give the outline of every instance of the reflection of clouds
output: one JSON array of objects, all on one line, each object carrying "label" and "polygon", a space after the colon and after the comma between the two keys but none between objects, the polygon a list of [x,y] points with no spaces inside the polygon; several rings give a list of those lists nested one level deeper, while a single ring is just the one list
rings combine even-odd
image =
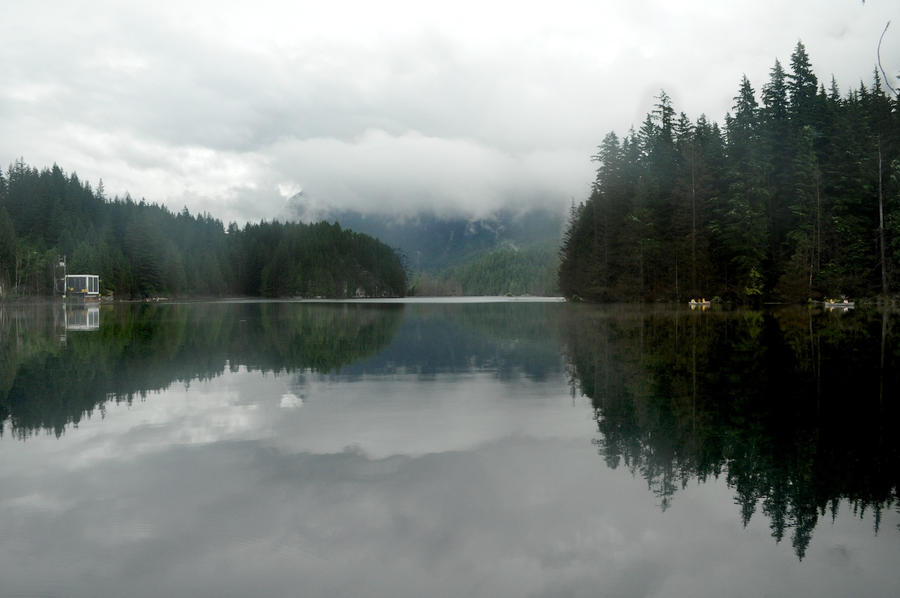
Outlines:
[{"label": "reflection of clouds", "polygon": [[71,465],[87,467],[108,459],[131,459],[139,455],[163,450],[172,445],[212,443],[227,439],[254,438],[264,432],[258,405],[239,402],[239,392],[226,386],[222,388],[214,382],[204,383],[194,381],[189,389],[173,385],[165,391],[148,395],[145,399],[130,405],[106,406],[103,421],[94,418],[82,422],[78,428],[67,431],[66,440],[72,452]]},{"label": "reflection of clouds", "polygon": [[[66,595],[198,595],[238,596],[255,595],[474,596],[656,596],[789,595],[812,584],[824,595],[844,595],[866,575],[866,588],[889,596],[897,582],[883,575],[898,546],[896,533],[870,537],[867,523],[841,514],[833,527],[819,531],[806,563],[797,563],[789,546],[773,546],[764,522],[743,530],[734,515],[730,490],[722,484],[695,485],[666,513],[660,512],[641,479],[604,468],[588,441],[516,437],[496,440],[476,450],[372,459],[353,451],[322,455],[279,452],[252,440],[176,447],[143,456],[138,464],[111,460],[85,472],[56,475],[55,466],[41,482],[47,494],[65,494],[73,499],[65,513],[32,513],[16,508],[0,521],[0,574],[11,589],[28,588],[31,578],[66,587]],[[850,543],[856,572],[832,558],[816,560],[862,530],[865,543]],[[23,556],[40,551],[41,560]]]},{"label": "reflection of clouds", "polygon": [[248,372],[243,367],[235,371],[225,371],[220,377],[204,381],[194,380],[188,384],[174,383],[164,390],[147,392],[143,398],[135,398],[130,405],[124,401],[107,403],[92,415],[69,427],[59,440],[51,434],[35,434],[22,444],[5,439],[4,453],[19,455],[7,465],[16,468],[28,468],[31,462],[46,459],[55,460],[74,470],[92,467],[107,461],[129,461],[147,454],[168,450],[174,445],[208,444],[226,440],[258,439],[272,435],[269,419],[273,414],[262,405],[268,396],[276,399],[286,391],[287,378]]},{"label": "reflection of clouds", "polygon": [[66,507],[64,503],[59,497],[40,492],[33,492],[16,496],[14,495],[6,499],[1,504],[4,510],[14,511],[50,513],[60,513],[64,511]]},{"label": "reflection of clouds", "polygon": [[[3,439],[0,466],[0,578],[8,594],[157,596],[161,595],[570,596],[694,596],[807,594],[810,586],[821,596],[894,594],[898,582],[887,575],[900,548],[895,513],[885,513],[880,536],[872,537],[870,523],[841,512],[835,523],[819,530],[803,564],[797,561],[789,545],[773,545],[764,518],[756,517],[745,531],[735,514],[732,490],[720,482],[689,485],[665,514],[641,477],[606,468],[590,442],[595,428],[588,405],[570,400],[565,381],[499,380],[487,373],[434,376],[427,384],[415,376],[340,378],[307,374],[300,378],[238,370],[212,380],[173,386],[132,406],[108,405],[104,419],[87,419],[60,439],[43,435],[25,442]],[[282,403],[303,397],[303,409],[282,409]],[[834,558],[836,546],[846,558]]]},{"label": "reflection of clouds", "polygon": [[297,408],[303,405],[304,400],[300,397],[292,393],[286,393],[281,396],[280,403],[280,407],[283,409],[290,409]]},{"label": "reflection of clouds", "polygon": [[386,377],[363,376],[350,383],[345,383],[339,378],[306,374],[293,388],[294,393],[304,396],[303,413],[295,416],[280,415],[273,424],[279,433],[270,440],[282,451],[320,454],[340,452],[347,446],[354,446],[369,457],[380,458],[395,455],[413,455],[471,449],[501,437],[513,436],[581,438],[592,425],[590,415],[580,403],[574,408],[562,377],[536,382],[523,377],[501,381],[493,372],[472,372],[464,374],[439,374],[425,381],[417,374],[397,374]]},{"label": "reflection of clouds", "polygon": [[167,449],[172,445],[207,444],[229,440],[263,440],[285,452],[317,454],[340,453],[350,446],[373,458],[470,449],[505,436],[560,437],[581,438],[594,423],[582,404],[573,405],[562,377],[535,382],[524,376],[503,381],[492,372],[439,374],[424,380],[416,373],[387,376],[356,376],[351,379],[308,372],[300,376],[256,372],[241,367],[209,380],[194,380],[188,385],[176,383],[131,405],[106,403],[102,417],[97,414],[66,431],[63,445],[51,436],[37,436],[26,442],[37,451],[36,442],[53,451],[64,445],[70,467],[86,467],[107,459],[123,460]]}]

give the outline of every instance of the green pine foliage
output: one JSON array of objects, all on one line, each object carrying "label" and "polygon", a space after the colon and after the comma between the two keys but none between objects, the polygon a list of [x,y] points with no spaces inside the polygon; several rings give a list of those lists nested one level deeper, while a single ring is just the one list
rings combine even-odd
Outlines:
[{"label": "green pine foliage", "polygon": [[[900,104],[886,94],[876,71],[871,87],[861,86],[842,96],[833,77],[828,90],[818,82],[804,45],[797,43],[787,72],[777,60],[759,96],[745,75],[723,129],[701,116],[694,123],[684,114],[678,115],[664,91],[640,128],[621,139],[611,132],[604,138],[594,159],[599,163],[590,198],[573,208],[560,251],[559,286],[566,297],[591,301],[683,301],[692,297],[720,297],[741,303],[765,299],[793,301],[844,295],[858,297],[898,291],[893,275],[900,263]],[[880,203],[884,212],[883,235],[879,218]]]},{"label": "green pine foliage", "polygon": [[447,268],[433,275],[421,274],[417,277],[411,290],[412,294],[423,296],[525,296],[558,296],[557,273],[559,262],[556,250],[552,246],[536,245],[525,247],[508,246],[485,253],[454,267]]},{"label": "green pine foliage", "polygon": [[553,295],[558,293],[555,283],[555,272],[557,261],[553,249],[534,247],[525,249],[505,248],[491,252],[476,260],[455,268],[450,274],[451,279],[458,281],[463,295]]},{"label": "green pine foliage", "polygon": [[39,171],[18,159],[0,179],[0,297],[50,295],[53,291],[53,280],[60,275],[57,258],[66,255],[68,272],[100,274],[102,292],[125,298],[172,296],[363,297],[403,296],[407,287],[404,263],[392,249],[373,238],[324,222],[313,224],[270,222],[225,227],[209,214],[191,215],[186,208],[176,215],[164,207],[127,197],[107,199],[101,181],[95,190],[75,174],[67,175],[57,166]]}]

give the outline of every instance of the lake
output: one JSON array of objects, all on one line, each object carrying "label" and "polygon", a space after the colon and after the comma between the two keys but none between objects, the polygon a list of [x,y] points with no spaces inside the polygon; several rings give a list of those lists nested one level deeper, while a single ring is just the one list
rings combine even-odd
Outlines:
[{"label": "lake", "polygon": [[900,517],[898,512],[900,351],[897,314],[865,309],[830,312],[816,307],[691,311],[685,306],[594,306],[498,299],[373,302],[240,302],[80,305],[0,305],[0,596],[384,596],[900,596]]}]

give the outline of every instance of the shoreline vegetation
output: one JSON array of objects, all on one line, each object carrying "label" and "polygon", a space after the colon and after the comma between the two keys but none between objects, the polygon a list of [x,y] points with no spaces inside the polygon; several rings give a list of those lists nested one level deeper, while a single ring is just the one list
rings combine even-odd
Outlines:
[{"label": "shoreline vegetation", "polygon": [[243,296],[254,297],[395,297],[405,295],[408,285],[405,264],[393,249],[373,238],[325,221],[311,224],[274,221],[225,226],[209,214],[192,215],[186,208],[177,214],[162,206],[127,196],[107,198],[101,180],[96,189],[73,173],[68,176],[58,165],[39,171],[19,159],[5,173],[0,172],[0,298],[52,296],[53,281],[61,277],[60,258],[65,255],[67,271],[100,274],[102,295],[125,299]]},{"label": "shoreline vegetation", "polygon": [[799,303],[833,298],[896,303],[900,288],[892,282],[892,273],[900,270],[900,103],[886,92],[876,68],[871,86],[863,84],[842,94],[833,76],[827,87],[817,79],[803,44],[798,41],[786,70],[777,59],[759,95],[744,75],[723,128],[703,115],[694,121],[676,110],[664,90],[638,130],[631,129],[621,140],[613,131],[606,135],[593,158],[599,164],[589,199],[572,207],[560,254],[559,282],[562,294],[571,300],[593,302],[684,302],[700,296],[734,304]]}]

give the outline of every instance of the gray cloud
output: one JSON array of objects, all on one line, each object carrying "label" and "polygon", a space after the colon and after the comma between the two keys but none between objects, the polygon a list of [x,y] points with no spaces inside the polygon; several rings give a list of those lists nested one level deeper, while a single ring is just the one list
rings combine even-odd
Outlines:
[{"label": "gray cloud", "polygon": [[[438,13],[413,3],[335,3],[286,9],[278,3],[158,3],[128,6],[99,2],[19,3],[5,13],[0,29],[4,85],[0,92],[0,158],[10,161],[20,156],[41,167],[55,161],[93,182],[102,177],[109,192],[138,196],[239,221],[283,216],[279,186],[302,186],[320,203],[367,210],[424,208],[475,215],[491,206],[541,202],[564,207],[572,196],[584,197],[590,185],[593,149],[609,129],[622,133],[642,120],[662,87],[674,98],[676,109],[722,121],[744,72],[759,90],[776,57],[786,61],[798,38],[804,40],[822,80],[834,73],[845,90],[870,79],[877,37],[888,19],[900,16],[893,3],[873,1],[822,4],[811,0],[786,5],[772,2],[703,3],[636,2],[613,5],[564,1],[551,12],[517,4],[459,3]],[[888,34],[882,57],[900,56],[900,34]]]},{"label": "gray cloud", "polygon": [[572,196],[581,196],[591,172],[575,152],[565,150],[510,154],[472,140],[434,137],[413,133],[393,137],[382,130],[371,130],[348,142],[335,139],[284,140],[269,147],[273,172],[290,173],[294,164],[304,178],[291,178],[289,182],[302,189],[313,208],[323,209],[335,205],[363,209],[369,204],[400,212],[423,209],[439,213],[484,216],[496,209],[513,203],[517,206],[562,205]]}]

